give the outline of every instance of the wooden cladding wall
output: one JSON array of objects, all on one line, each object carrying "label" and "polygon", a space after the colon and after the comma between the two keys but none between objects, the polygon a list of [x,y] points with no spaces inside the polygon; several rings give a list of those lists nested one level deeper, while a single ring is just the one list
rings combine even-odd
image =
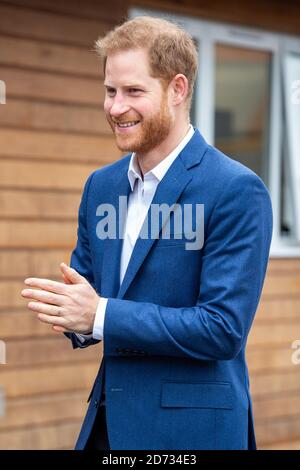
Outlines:
[{"label": "wooden cladding wall", "polygon": [[0,386],[4,393],[6,404],[5,414],[0,419],[0,449],[56,449],[73,447],[86,409],[86,399],[100,363],[102,352],[101,346],[73,352],[70,342],[38,322],[25,307],[26,303],[20,296],[24,278],[31,276],[59,278],[59,262],[69,260],[71,250],[76,240],[77,212],[83,185],[88,175],[96,168],[115,160],[120,157],[103,112],[103,77],[99,61],[92,49],[95,40],[124,17],[121,0],[110,0],[109,7],[95,0],[54,2],[49,0],[0,1],[0,80],[5,80],[7,93],[5,105],[0,105],[0,338],[6,342],[7,365],[0,365]]},{"label": "wooden cladding wall", "polygon": [[292,347],[293,342],[300,339],[300,259],[271,259],[258,311],[248,341],[247,355],[254,408],[257,438],[259,447],[266,449],[300,449],[300,364],[293,363],[292,356],[296,351]]},{"label": "wooden cladding wall", "polygon": [[300,3],[296,0],[260,0],[230,0],[191,0],[137,0],[139,1],[129,0],[130,5],[159,10],[187,15],[200,18],[204,20],[208,20],[271,30],[286,33],[300,35]]},{"label": "wooden cladding wall", "polygon": [[[55,2],[51,0],[12,0],[0,2],[0,80],[5,80],[7,87],[7,105],[0,105],[0,336],[7,344],[7,365],[0,365],[0,385],[6,397],[6,412],[0,419],[0,449],[60,449],[73,447],[86,407],[86,398],[99,365],[102,352],[101,345],[74,352],[65,338],[52,332],[28,311],[20,294],[25,276],[59,278],[58,264],[63,260],[68,261],[76,237],[77,209],[84,181],[95,168],[114,160],[119,156],[102,111],[103,95],[101,70],[92,49],[94,40],[124,17],[124,6],[120,0],[111,0],[108,8],[100,1],[90,0]],[[271,260],[261,302],[249,339],[247,352],[254,406],[258,444],[262,448],[300,448],[300,366],[292,363],[292,342],[300,337],[300,260]],[[215,9],[215,19],[221,19],[226,9],[217,2],[201,2],[202,8]],[[184,2],[172,3],[173,9]],[[245,18],[247,9],[240,18]]]}]

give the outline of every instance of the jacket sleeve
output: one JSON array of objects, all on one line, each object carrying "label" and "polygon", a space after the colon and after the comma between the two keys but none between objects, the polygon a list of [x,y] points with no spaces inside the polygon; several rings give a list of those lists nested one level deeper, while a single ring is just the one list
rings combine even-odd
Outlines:
[{"label": "jacket sleeve", "polygon": [[[80,274],[85,277],[90,284],[95,288],[95,284],[93,270],[92,261],[90,252],[87,222],[87,201],[89,189],[93,176],[91,173],[85,185],[81,201],[79,208],[78,219],[77,242],[76,246],[71,255],[70,266],[76,270]],[[99,342],[99,341],[92,338],[84,341],[81,341],[75,333],[66,333],[65,335],[70,339],[74,348],[83,348]]]},{"label": "jacket sleeve", "polygon": [[202,360],[230,360],[237,356],[245,344],[260,298],[267,266],[272,233],[272,209],[268,191],[260,179],[253,173],[247,172],[233,177],[227,182],[212,211],[207,222],[206,233],[202,254],[202,267],[199,285],[199,295],[195,306],[184,308],[170,308],[150,303],[145,303],[119,299],[108,299],[104,327],[104,355],[116,356],[129,352],[153,355],[186,357]]}]

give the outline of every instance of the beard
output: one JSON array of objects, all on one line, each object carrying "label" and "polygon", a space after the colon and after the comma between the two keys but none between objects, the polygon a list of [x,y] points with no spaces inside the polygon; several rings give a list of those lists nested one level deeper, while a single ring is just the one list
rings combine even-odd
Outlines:
[{"label": "beard", "polygon": [[146,153],[158,146],[166,139],[170,132],[172,125],[172,118],[168,106],[167,94],[164,94],[161,101],[160,109],[153,115],[151,117],[142,119],[140,115],[136,114],[134,115],[130,112],[122,116],[122,119],[116,121],[120,123],[125,122],[140,121],[127,135],[116,132],[116,123],[112,121],[111,117],[108,114],[107,119],[116,137],[116,144],[120,150],[126,152],[126,151],[133,152],[140,154]]}]

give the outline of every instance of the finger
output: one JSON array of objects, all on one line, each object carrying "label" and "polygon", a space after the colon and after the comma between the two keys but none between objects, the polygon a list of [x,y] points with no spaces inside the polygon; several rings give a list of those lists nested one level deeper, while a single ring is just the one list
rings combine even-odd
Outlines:
[{"label": "finger", "polygon": [[59,305],[64,305],[66,299],[65,296],[51,293],[47,291],[30,289],[24,289],[21,293],[23,297],[28,298],[49,304],[56,305],[61,306]]},{"label": "finger", "polygon": [[85,278],[79,274],[76,270],[70,267],[64,263],[61,263],[60,266],[62,272],[72,284],[85,283],[87,282]]},{"label": "finger", "polygon": [[62,273],[62,277],[66,285],[67,284],[73,284],[71,282],[64,273]]},{"label": "finger", "polygon": [[51,292],[59,294],[66,294],[66,285],[63,283],[47,279],[35,278],[28,278],[23,282],[27,285],[25,286],[31,287],[38,288]]},{"label": "finger", "polygon": [[51,305],[40,302],[34,301],[36,302],[29,302],[28,304],[28,308],[33,311],[36,312],[54,316],[62,316],[61,307],[55,306],[56,305]]},{"label": "finger", "polygon": [[65,328],[66,326],[66,321],[64,318],[56,316],[46,315],[48,314],[39,313],[37,316],[40,321],[44,323],[49,324],[60,326]]}]

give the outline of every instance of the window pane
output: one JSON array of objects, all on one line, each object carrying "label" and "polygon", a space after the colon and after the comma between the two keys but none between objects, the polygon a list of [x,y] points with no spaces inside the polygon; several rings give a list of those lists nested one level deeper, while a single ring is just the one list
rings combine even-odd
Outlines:
[{"label": "window pane", "polygon": [[299,242],[300,240],[300,167],[299,163],[300,159],[300,55],[290,53],[286,55],[284,62],[284,71],[285,113],[284,111],[285,123],[284,127],[285,133],[285,139],[283,151],[284,167],[286,169],[285,178],[285,186],[283,186],[283,200],[281,216],[282,228],[284,231],[286,219],[288,222],[289,232],[293,234]]},{"label": "window pane", "polygon": [[271,53],[219,44],[216,47],[216,72],[215,95],[215,145],[225,153],[252,169],[267,182],[268,148],[269,141],[268,134],[270,91],[270,81]]}]

